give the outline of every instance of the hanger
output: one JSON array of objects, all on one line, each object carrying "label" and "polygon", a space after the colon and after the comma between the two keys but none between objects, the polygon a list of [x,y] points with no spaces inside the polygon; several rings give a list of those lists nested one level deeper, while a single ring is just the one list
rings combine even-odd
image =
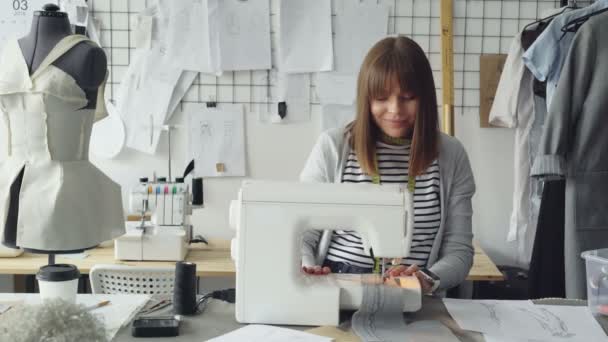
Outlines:
[{"label": "hanger", "polygon": [[548,16],[549,17],[539,19],[526,25],[523,29],[524,31],[529,27],[535,24],[537,24],[554,18],[564,13],[566,10],[571,9],[578,9],[578,7],[576,1],[573,1],[573,2],[562,8],[562,10],[555,14]]},{"label": "hanger", "polygon": [[608,7],[594,12],[592,12],[578,18],[572,20],[567,23],[567,24],[563,26],[561,30],[563,33],[562,37],[568,32],[575,32],[590,18],[601,13],[608,11]]}]

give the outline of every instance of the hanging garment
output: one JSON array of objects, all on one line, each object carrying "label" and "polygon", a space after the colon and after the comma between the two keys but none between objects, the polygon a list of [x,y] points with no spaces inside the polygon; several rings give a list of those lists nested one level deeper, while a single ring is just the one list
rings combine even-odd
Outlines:
[{"label": "hanging garment", "polygon": [[608,106],[608,62],[608,42],[605,38],[605,34],[608,30],[608,12],[593,17],[584,24],[575,35],[558,84],[553,101],[546,119],[538,155],[532,169],[532,175],[543,176],[561,176],[566,178],[564,250],[565,257],[566,293],[569,298],[586,298],[585,264],[580,255],[582,251],[608,247],[608,211],[605,206],[608,201],[608,141],[606,113]]},{"label": "hanging garment", "polygon": [[97,109],[83,109],[88,103],[85,93],[71,76],[51,64],[77,44],[83,42],[93,44],[85,36],[73,35],[64,38],[54,47],[35,72],[30,76],[27,65],[17,41],[13,40],[8,43],[0,57],[0,112],[8,130],[9,157],[0,164],[0,227],[3,244],[41,251],[68,251],[89,248],[124,233],[124,221],[120,186],[114,182],[88,161],[89,140],[93,123],[106,115],[103,104],[103,83],[98,94]]},{"label": "hanging garment", "polygon": [[574,35],[573,31],[565,34],[561,31],[562,27],[572,20],[588,14],[608,7],[608,0],[599,0],[589,6],[577,10],[566,12],[554,18],[547,28],[524,54],[523,57],[525,63],[528,68],[538,80],[547,82],[546,95],[547,108],[550,108],[559,79],[564,62]]},{"label": "hanging garment", "polygon": [[514,189],[507,241],[517,243],[517,250],[516,261],[518,266],[527,268],[530,262],[536,229],[536,225],[540,203],[540,197],[539,182],[530,179],[530,170],[536,153],[545,110],[544,100],[534,96],[533,89],[534,77],[526,68],[522,59],[523,50],[522,45],[522,36],[525,32],[520,32],[512,41],[507,59],[504,66],[490,113],[489,121],[492,125],[510,128],[516,128],[514,148]]}]

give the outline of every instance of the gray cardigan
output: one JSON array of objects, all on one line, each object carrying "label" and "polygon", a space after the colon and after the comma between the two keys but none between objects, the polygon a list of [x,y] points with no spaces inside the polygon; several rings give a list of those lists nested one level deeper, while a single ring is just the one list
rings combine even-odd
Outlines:
[{"label": "gray cardigan", "polygon": [[[439,276],[441,280],[439,290],[444,290],[458,285],[466,279],[473,262],[474,250],[472,244],[472,206],[471,199],[475,191],[474,179],[467,154],[460,142],[452,137],[441,134],[439,148],[440,187],[441,205],[441,222],[427,264],[430,270]],[[342,128],[330,130],[321,134],[312,151],[300,176],[300,180],[304,182],[341,182],[341,177],[350,149],[347,143],[347,132]],[[328,250],[332,232],[326,229],[321,236],[320,241],[317,234],[305,234],[302,246],[302,262],[304,266],[320,265],[324,260]]]}]

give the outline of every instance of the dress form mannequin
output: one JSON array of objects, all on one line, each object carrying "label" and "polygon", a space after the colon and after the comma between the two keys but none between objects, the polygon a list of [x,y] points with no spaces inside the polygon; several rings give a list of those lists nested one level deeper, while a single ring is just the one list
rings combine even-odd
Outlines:
[{"label": "dress form mannequin", "polygon": [[[30,74],[34,73],[43,60],[57,43],[64,37],[72,34],[69,20],[66,13],[60,11],[56,5],[50,4],[44,6],[43,11],[35,11],[33,18],[30,33],[19,40],[19,45],[29,68]],[[77,83],[85,92],[89,102],[86,108],[95,108],[96,106],[98,88],[105,79],[107,67],[107,60],[104,51],[99,47],[84,42],[79,44],[57,60],[53,64],[67,73],[75,79]]]},{"label": "dress form mannequin", "polygon": [[[67,15],[54,5],[45,5],[44,11],[35,12],[30,33],[19,41],[14,41],[3,55],[5,63],[0,66],[0,113],[13,124],[14,132],[9,134],[13,150],[0,174],[0,217],[5,218],[2,236],[2,244],[12,248],[20,247],[30,252],[48,254],[81,252],[117,235],[122,226],[122,204],[120,200],[120,187],[88,162],[88,143],[93,122],[105,111],[102,92],[107,72],[107,63],[104,50],[82,36],[72,35]],[[46,237],[37,237],[39,232]],[[35,123],[27,126],[24,122]],[[40,135],[38,129],[44,129]]]}]

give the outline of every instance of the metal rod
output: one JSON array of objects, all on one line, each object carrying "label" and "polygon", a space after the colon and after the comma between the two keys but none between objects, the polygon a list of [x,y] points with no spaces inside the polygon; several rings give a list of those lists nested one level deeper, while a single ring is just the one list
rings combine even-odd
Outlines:
[{"label": "metal rod", "polygon": [[55,254],[51,253],[52,254],[48,254],[48,265],[54,265],[55,263]]},{"label": "metal rod", "polygon": [[172,179],[171,160],[171,128],[169,125],[168,130],[168,178],[169,176],[168,181],[170,182],[174,181]]}]

